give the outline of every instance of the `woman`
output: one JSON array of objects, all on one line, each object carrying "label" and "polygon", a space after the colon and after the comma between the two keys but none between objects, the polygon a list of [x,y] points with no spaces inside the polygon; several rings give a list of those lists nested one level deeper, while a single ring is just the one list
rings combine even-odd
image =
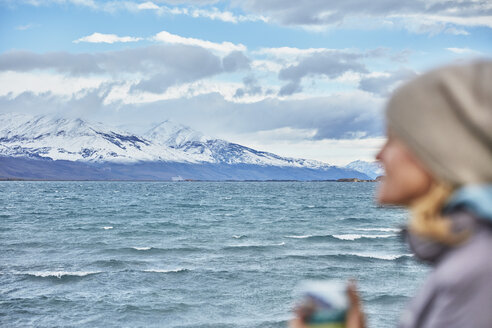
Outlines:
[{"label": "woman", "polygon": [[[399,88],[390,99],[386,110],[388,139],[376,158],[383,164],[386,174],[380,185],[377,197],[379,203],[402,205],[410,208],[411,218],[405,232],[407,242],[417,258],[433,264],[433,270],[401,316],[399,328],[420,327],[492,327],[492,112],[492,62],[486,61],[441,68],[423,75]],[[359,299],[354,287],[349,287],[350,307],[347,317],[347,328],[365,327]],[[302,319],[299,315],[293,322],[294,326],[303,327]]]}]

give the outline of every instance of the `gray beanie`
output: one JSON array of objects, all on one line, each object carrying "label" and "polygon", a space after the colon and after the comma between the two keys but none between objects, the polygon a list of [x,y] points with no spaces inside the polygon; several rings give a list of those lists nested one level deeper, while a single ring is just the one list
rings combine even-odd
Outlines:
[{"label": "gray beanie", "polygon": [[444,67],[422,75],[397,89],[388,103],[386,112],[388,128],[405,143],[414,154],[430,171],[437,178],[457,186],[475,183],[492,183],[492,61],[481,61],[467,64]]}]

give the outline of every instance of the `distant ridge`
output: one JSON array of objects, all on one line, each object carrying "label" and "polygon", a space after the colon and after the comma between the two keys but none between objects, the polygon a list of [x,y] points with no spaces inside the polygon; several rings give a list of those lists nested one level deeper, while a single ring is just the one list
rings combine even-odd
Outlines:
[{"label": "distant ridge", "polygon": [[379,162],[369,162],[358,160],[352,162],[345,166],[347,168],[355,170],[363,173],[369,176],[371,179],[375,179],[380,176],[384,175],[384,170],[382,166]]},{"label": "distant ridge", "polygon": [[318,161],[284,157],[250,148],[223,140],[208,137],[183,125],[167,121],[160,123],[143,135],[138,135],[112,128],[99,123],[90,123],[83,120],[14,114],[0,114],[0,178],[13,178],[63,180],[216,180],[334,180],[342,178],[369,179],[368,175],[353,169],[334,166]]}]

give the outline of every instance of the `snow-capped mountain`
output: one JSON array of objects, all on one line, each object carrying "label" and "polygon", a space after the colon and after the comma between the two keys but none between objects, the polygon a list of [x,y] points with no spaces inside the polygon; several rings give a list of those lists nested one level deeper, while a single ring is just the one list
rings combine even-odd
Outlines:
[{"label": "snow-capped mountain", "polygon": [[[95,177],[121,179],[168,179],[175,175],[193,179],[324,179],[352,177],[365,179],[367,176],[350,168],[341,168],[317,161],[282,157],[271,153],[259,151],[244,146],[219,139],[208,137],[188,127],[169,121],[162,122],[142,136],[103,125],[99,123],[91,123],[78,119],[57,118],[46,116],[32,116],[16,114],[0,114],[0,158],[3,162],[3,176],[26,176],[27,172],[17,170],[23,165],[35,171],[42,166],[44,170],[34,177],[49,178],[58,177],[53,167],[63,166],[63,170],[67,171],[66,179],[82,176],[82,172],[86,172],[84,177],[91,179]],[[28,162],[27,159],[40,159],[53,162]],[[76,176],[74,169],[79,171]],[[18,159],[17,164],[12,159]]]},{"label": "snow-capped mountain", "polygon": [[194,162],[218,163],[233,164],[249,164],[298,167],[315,168],[320,168],[327,167],[330,165],[319,161],[281,157],[272,153],[254,150],[254,149],[220,139],[208,137],[183,125],[166,120],[149,131],[145,135],[146,138],[156,144],[174,149],[180,150],[192,157]]},{"label": "snow-capped mountain", "polygon": [[384,175],[384,169],[380,163],[378,162],[369,162],[358,160],[352,162],[345,166],[347,168],[355,170],[363,173],[367,175],[372,179],[374,179],[380,176]]},{"label": "snow-capped mountain", "polygon": [[180,124],[178,124],[169,120],[165,120],[147,132],[145,135],[147,138],[159,144],[174,148],[179,148],[190,142],[204,142],[207,140],[212,138],[204,136],[203,134],[188,127]]},{"label": "snow-capped mountain", "polygon": [[141,137],[133,134],[106,127],[98,123],[89,123],[79,119],[54,118],[46,116],[33,116],[14,114],[1,114],[0,119],[0,155],[14,157],[34,157],[58,160],[102,162],[120,162],[153,161],[159,160],[166,161],[184,161],[188,158],[183,153],[167,147],[160,147]]},{"label": "snow-capped mountain", "polygon": [[319,168],[330,166],[328,164],[316,161],[281,157],[271,153],[259,151],[223,140],[204,136],[203,134],[183,125],[166,120],[149,131],[144,136],[140,136],[96,123],[91,123],[78,119],[54,118],[46,116],[33,116],[14,114],[2,114],[0,118],[0,155],[15,157],[39,157],[60,160],[96,162],[108,162],[129,163],[143,161],[157,161],[191,163],[207,163],[246,164]]}]

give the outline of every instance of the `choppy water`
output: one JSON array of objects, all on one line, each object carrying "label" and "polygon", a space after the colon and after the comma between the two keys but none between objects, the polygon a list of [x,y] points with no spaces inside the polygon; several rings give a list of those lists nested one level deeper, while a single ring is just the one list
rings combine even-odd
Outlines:
[{"label": "choppy water", "polygon": [[19,327],[27,326],[132,327],[286,327],[293,301],[292,291],[302,279],[358,278],[370,327],[394,327],[401,309],[426,272],[426,268],[415,261],[398,237],[396,228],[406,220],[406,214],[401,209],[377,207],[372,201],[376,183],[259,182],[163,183],[135,182],[2,182],[0,186],[0,326]]}]

